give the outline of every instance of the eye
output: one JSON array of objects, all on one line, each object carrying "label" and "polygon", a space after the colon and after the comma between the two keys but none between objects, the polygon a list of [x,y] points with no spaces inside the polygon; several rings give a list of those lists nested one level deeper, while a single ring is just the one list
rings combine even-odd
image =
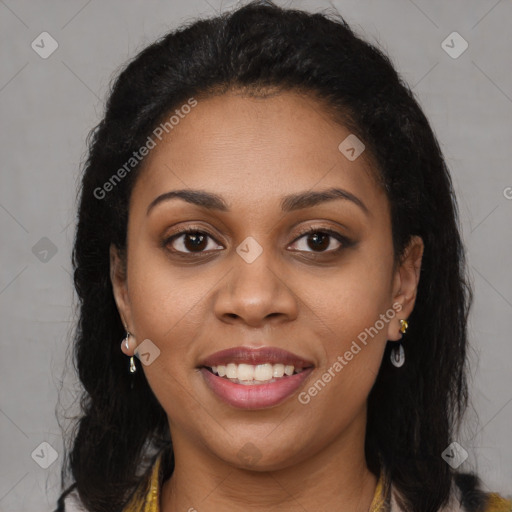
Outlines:
[{"label": "eye", "polygon": [[163,241],[163,245],[167,247],[170,245],[175,247],[170,252],[181,253],[201,253],[206,251],[209,247],[208,239],[214,240],[210,234],[206,232],[193,227],[190,227],[177,232]]},{"label": "eye", "polygon": [[[170,252],[180,254],[199,254],[222,249],[222,246],[214,243],[215,239],[207,232],[198,228],[190,227],[179,231],[168,237],[162,242],[163,246],[167,248],[171,246]],[[328,228],[315,227],[311,227],[302,231],[300,235],[292,244],[297,244],[302,238],[306,239],[302,247],[297,248],[298,251],[318,253],[335,253],[346,247],[349,247],[352,243],[349,239],[337,232]],[[334,242],[335,247],[331,248]],[[211,239],[212,243],[208,243]]]},{"label": "eye", "polygon": [[[305,242],[302,248],[297,249],[308,252],[333,253],[337,252],[343,248],[351,245],[351,243],[346,237],[335,231],[327,228],[310,227],[302,232],[300,237],[295,240],[295,243],[305,237]],[[333,243],[338,246],[332,249],[332,243]],[[308,246],[312,251],[307,250]]]}]

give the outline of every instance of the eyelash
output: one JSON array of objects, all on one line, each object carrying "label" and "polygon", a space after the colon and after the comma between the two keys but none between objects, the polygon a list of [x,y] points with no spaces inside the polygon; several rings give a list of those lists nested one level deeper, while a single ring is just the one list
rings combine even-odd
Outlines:
[{"label": "eyelash", "polygon": [[[314,257],[318,257],[324,255],[331,255],[339,253],[344,249],[354,245],[354,242],[339,233],[338,232],[328,228],[312,226],[299,232],[299,236],[294,239],[293,244],[302,238],[307,235],[320,233],[329,235],[342,244],[339,248],[330,250],[317,252],[315,251],[305,251]],[[168,245],[181,236],[189,234],[198,234],[205,235],[218,243],[213,236],[202,228],[195,227],[188,227],[174,233],[162,241],[163,248],[167,248]],[[181,257],[198,257],[210,251],[190,252],[171,250],[168,251]]]}]

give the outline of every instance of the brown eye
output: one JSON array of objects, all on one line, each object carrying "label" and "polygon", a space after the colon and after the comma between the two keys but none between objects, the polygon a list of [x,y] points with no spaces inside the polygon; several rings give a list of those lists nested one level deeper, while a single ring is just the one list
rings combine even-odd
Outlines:
[{"label": "brown eye", "polygon": [[332,253],[337,251],[346,246],[350,246],[350,242],[344,236],[337,232],[326,228],[312,228],[305,231],[294,243],[295,245],[300,240],[304,238],[305,242],[297,250],[301,251],[322,253],[323,252]]},{"label": "brown eye", "polygon": [[166,239],[164,243],[166,247],[170,245],[173,247],[170,251],[180,253],[204,253],[209,246],[209,240],[213,240],[212,236],[206,232],[191,228],[188,228],[177,233]]}]

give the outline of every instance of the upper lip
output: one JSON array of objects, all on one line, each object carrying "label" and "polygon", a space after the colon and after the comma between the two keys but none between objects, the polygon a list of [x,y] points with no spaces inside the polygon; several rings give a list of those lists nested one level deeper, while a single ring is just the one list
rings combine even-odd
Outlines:
[{"label": "upper lip", "polygon": [[212,368],[213,366],[226,365],[230,363],[258,365],[266,363],[292,365],[298,368],[305,368],[313,366],[312,362],[286,350],[274,347],[266,346],[256,349],[240,346],[220,351],[210,355],[201,362],[200,366]]}]

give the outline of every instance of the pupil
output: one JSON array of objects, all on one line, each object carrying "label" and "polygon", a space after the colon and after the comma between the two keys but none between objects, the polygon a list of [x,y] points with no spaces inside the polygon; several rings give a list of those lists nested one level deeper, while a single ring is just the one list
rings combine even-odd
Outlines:
[{"label": "pupil", "polygon": [[[309,246],[314,249],[318,249],[325,250],[328,246],[328,237],[330,236],[324,233],[316,233],[312,235],[309,237],[315,239],[315,243],[313,246]],[[321,241],[320,244],[316,243],[320,237]],[[327,241],[327,244],[324,242]]]},{"label": "pupil", "polygon": [[[187,250],[194,249],[203,249],[205,248],[200,245],[204,244],[205,236],[198,233],[188,233],[186,239],[185,245],[187,249]],[[191,240],[193,240],[191,247],[189,247],[187,242]]]}]

